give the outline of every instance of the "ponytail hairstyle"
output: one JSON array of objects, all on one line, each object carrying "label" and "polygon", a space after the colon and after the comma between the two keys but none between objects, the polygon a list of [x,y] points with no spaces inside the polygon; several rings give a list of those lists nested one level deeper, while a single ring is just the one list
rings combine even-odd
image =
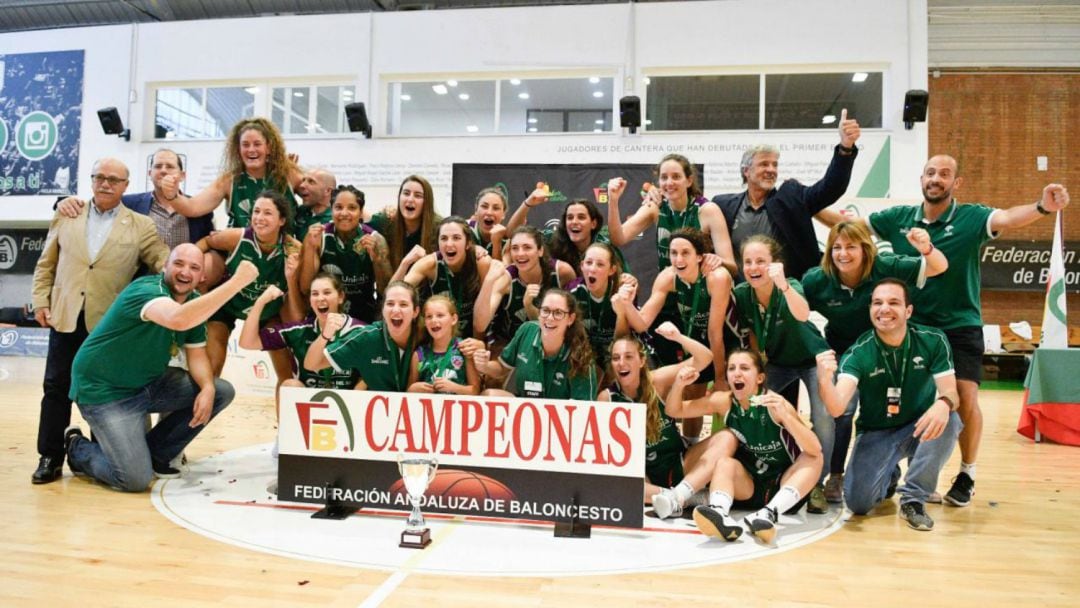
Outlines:
[{"label": "ponytail hairstyle", "polygon": [[[608,290],[609,294],[614,292],[620,284],[622,273],[622,268],[614,246],[608,243],[598,241],[591,244],[586,250],[586,255],[589,249],[595,248],[606,252],[609,258],[609,262],[614,271],[608,283]],[[580,267],[574,270],[580,272]]]},{"label": "ponytail hairstyle", "polygon": [[559,288],[549,288],[541,295],[541,302],[549,295],[557,295],[564,299],[569,314],[574,315],[574,320],[567,329],[564,343],[568,346],[570,354],[569,360],[570,364],[569,377],[582,377],[587,376],[589,372],[595,365],[595,360],[588,335],[578,314],[578,306],[576,298],[568,292]]},{"label": "ponytail hairstyle", "polygon": [[675,161],[680,165],[685,175],[690,182],[687,192],[687,198],[688,204],[692,204],[698,199],[704,197],[703,192],[698,182],[698,175],[695,167],[685,156],[672,153],[663,157],[653,170],[654,178],[659,181],[660,170],[662,165],[668,161]]},{"label": "ponytail hairstyle", "polygon": [[459,216],[450,216],[440,221],[435,234],[439,235],[444,227],[453,224],[460,226],[465,238],[464,264],[460,273],[455,273],[455,281],[461,281],[463,286],[462,297],[463,301],[474,301],[478,296],[481,285],[476,254],[476,236],[466,220]]},{"label": "ponytail hairstyle", "polygon": [[[660,399],[652,380],[652,374],[648,367],[648,362],[645,344],[633,334],[617,338],[609,345],[609,368],[613,355],[614,347],[617,343],[625,341],[631,344],[637,352],[642,361],[642,366],[639,373],[639,389],[638,400],[646,405],[646,438],[649,443],[654,443],[660,440],[662,423]],[[613,377],[615,375],[613,369],[609,369]]]},{"label": "ponytail hairstyle", "polygon": [[[549,256],[545,246],[542,233],[536,228],[530,225],[521,225],[512,232],[508,243],[512,243],[514,237],[520,234],[528,235],[534,242],[539,252],[539,263],[541,274],[541,289],[559,286],[551,278],[554,267],[553,260]],[[507,245],[505,250],[510,250]]]}]

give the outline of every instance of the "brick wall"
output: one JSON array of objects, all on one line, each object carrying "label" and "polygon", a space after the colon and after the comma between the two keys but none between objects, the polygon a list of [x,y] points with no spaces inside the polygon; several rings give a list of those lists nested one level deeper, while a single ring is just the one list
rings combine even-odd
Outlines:
[{"label": "brick wall", "polygon": [[[929,76],[930,99],[928,121],[930,154],[948,153],[958,160],[964,181],[956,197],[963,202],[979,202],[1002,208],[1037,201],[1046,183],[1064,183],[1070,190],[1072,202],[1065,217],[1065,241],[1080,241],[1080,99],[1080,71],[1046,73],[989,71],[981,72],[953,72],[942,70],[939,77]],[[1021,320],[1041,324],[1044,295],[1040,293],[983,291],[983,315],[985,323],[1004,323]],[[1005,233],[1002,238],[1048,241],[1052,238],[1052,222],[1043,220],[1030,226]],[[1080,294],[1070,294],[1067,303],[1071,325],[1080,324]],[[1037,156],[1048,156],[1048,171],[1037,171]]]}]

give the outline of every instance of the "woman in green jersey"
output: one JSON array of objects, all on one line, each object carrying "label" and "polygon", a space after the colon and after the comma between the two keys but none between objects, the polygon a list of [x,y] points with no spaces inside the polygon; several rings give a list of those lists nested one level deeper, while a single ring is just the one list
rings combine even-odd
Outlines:
[{"label": "woman in green jersey", "polygon": [[688,447],[680,435],[673,418],[667,415],[663,397],[671,387],[676,375],[681,367],[688,364],[699,370],[707,368],[712,363],[712,353],[708,347],[682,334],[674,323],[666,322],[657,327],[658,332],[681,345],[690,356],[689,363],[683,362],[649,370],[645,344],[635,336],[617,337],[610,345],[610,368],[615,380],[598,394],[598,401],[641,403],[646,406],[646,462],[644,477],[646,504],[652,504],[657,516],[663,519],[680,515],[687,501],[707,484],[718,456],[725,449],[715,441],[707,440]]},{"label": "woman in green jersey", "polygon": [[504,189],[499,187],[489,187],[483,189],[478,193],[474,213],[468,222],[474,233],[477,243],[483,247],[494,259],[503,259],[504,239],[507,233],[507,229],[503,222],[507,213],[508,205]]},{"label": "woman in green jersey", "polygon": [[[386,238],[389,248],[391,265],[395,270],[395,278],[399,279],[404,277],[404,273],[418,260],[425,255],[437,250],[437,227],[441,219],[435,212],[434,192],[428,180],[418,175],[409,175],[400,184],[397,205],[374,214],[367,223]],[[402,274],[396,274],[400,268]]]},{"label": "woman in green jersey", "polygon": [[736,449],[719,456],[710,481],[709,504],[695,507],[694,519],[700,531],[712,537],[733,541],[741,535],[744,528],[729,515],[732,506],[756,510],[744,519],[745,526],[758,538],[770,544],[774,539],[779,516],[798,506],[817,482],[823,463],[821,446],[816,436],[804,423],[793,406],[779,394],[766,389],[766,376],[760,355],[751,351],[735,350],[729,356],[726,373],[731,391],[720,391],[694,401],[683,401],[684,388],[695,381],[698,371],[689,365],[680,369],[668,394],[667,413],[673,416],[714,415],[724,419],[727,427],[718,433],[718,440]]},{"label": "woman in green jersey", "polygon": [[480,378],[472,358],[463,354],[457,334],[458,317],[456,307],[452,299],[443,295],[434,295],[423,304],[423,317],[424,337],[412,356],[409,379],[409,392],[472,395],[479,394],[481,386]]},{"label": "woman in green jersey", "polygon": [[581,278],[571,283],[568,289],[578,302],[579,316],[588,334],[601,378],[601,385],[607,385],[612,379],[607,366],[611,344],[615,338],[628,335],[629,329],[622,301],[633,302],[636,294],[637,282],[632,276],[622,273],[614,248],[610,244],[596,242],[589,246],[581,263]]},{"label": "woman in green jersey", "polygon": [[[873,287],[883,278],[895,278],[905,282],[911,290],[923,288],[926,278],[939,275],[948,269],[948,261],[943,253],[933,245],[926,230],[912,227],[907,234],[907,239],[919,253],[919,257],[899,255],[878,251],[867,226],[861,222],[844,221],[833,226],[828,236],[821,265],[810,269],[801,280],[808,305],[826,318],[825,338],[832,350],[841,355],[865,332],[873,328],[868,313]],[[857,391],[843,415],[835,419],[835,441],[829,460],[829,477],[825,485],[826,499],[832,503],[842,503],[843,475],[851,436],[852,419],[858,404]]]}]

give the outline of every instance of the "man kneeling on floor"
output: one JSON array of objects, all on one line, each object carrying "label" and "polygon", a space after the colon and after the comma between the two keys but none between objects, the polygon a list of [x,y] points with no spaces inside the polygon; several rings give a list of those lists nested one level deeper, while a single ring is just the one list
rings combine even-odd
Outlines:
[{"label": "man kneeling on floor", "polygon": [[[94,440],[87,440],[78,426],[69,427],[65,434],[65,450],[72,473],[87,475],[116,489],[131,492],[144,492],[156,473],[159,477],[176,477],[180,473],[168,465],[234,397],[234,388],[226,381],[214,378],[206,352],[206,320],[244,287],[256,279],[259,270],[249,262],[242,262],[234,276],[201,298],[195,290],[203,275],[203,253],[192,244],[181,244],[172,251],[161,274],[138,278],[122,291],[79,350],[74,360],[70,398],[76,401],[83,418],[89,423]],[[189,370],[169,366],[170,359],[179,352],[180,345],[184,347]],[[145,421],[148,413],[167,414],[147,433]]]},{"label": "man kneeling on floor", "polygon": [[[844,481],[844,495],[848,508],[857,515],[867,514],[878,502],[890,498],[898,489],[900,496],[899,515],[911,528],[922,531],[932,530],[934,523],[923,506],[936,488],[939,474],[950,456],[962,427],[956,408],[959,399],[949,343],[940,330],[908,323],[913,311],[906,285],[893,278],[878,282],[872,293],[870,312],[873,329],[860,336],[839,361],[839,373],[834,386],[833,375],[837,368],[835,355],[831,350],[818,355],[818,382],[822,397],[831,415],[840,416],[857,388],[860,396],[856,426],[857,436]],[[897,488],[900,475],[899,461],[909,459],[904,485]]]}]

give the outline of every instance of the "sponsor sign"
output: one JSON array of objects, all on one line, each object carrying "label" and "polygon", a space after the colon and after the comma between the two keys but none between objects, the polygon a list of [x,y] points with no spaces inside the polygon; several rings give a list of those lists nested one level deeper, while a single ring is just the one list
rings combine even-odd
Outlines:
[{"label": "sponsor sign", "polygon": [[440,466],[420,505],[424,512],[553,521],[566,521],[634,528],[642,527],[645,454],[645,409],[638,404],[360,391],[343,391],[283,388],[281,395],[279,482],[279,499],[323,504],[329,498],[350,506],[406,510],[410,507],[397,465],[398,455],[436,457]]},{"label": "sponsor sign", "polygon": [[39,257],[43,249],[48,231],[44,229],[20,229],[0,228],[0,271],[10,275],[21,274],[32,275]]},{"label": "sponsor sign", "polygon": [[[982,288],[987,289],[1013,291],[1031,291],[1044,292],[1050,272],[1051,241],[1009,241],[993,240],[984,245],[980,255]],[[1070,293],[1080,293],[1080,259],[1078,259],[1078,243],[1065,243],[1063,255],[1066,291]]]},{"label": "sponsor sign", "polygon": [[16,328],[0,328],[0,356],[19,356],[42,357],[48,356],[49,328],[18,327]]}]

